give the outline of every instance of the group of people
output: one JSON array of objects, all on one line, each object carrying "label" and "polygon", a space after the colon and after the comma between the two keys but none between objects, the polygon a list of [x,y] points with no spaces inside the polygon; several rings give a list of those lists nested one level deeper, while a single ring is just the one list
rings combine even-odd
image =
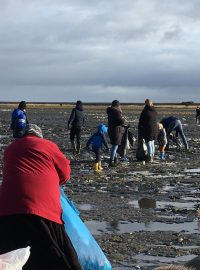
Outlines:
[{"label": "group of people", "polygon": [[[176,117],[173,116],[165,117],[158,123],[158,115],[153,103],[150,99],[145,99],[145,105],[139,117],[138,130],[138,142],[144,141],[146,145],[147,149],[146,161],[153,162],[155,154],[155,140],[158,140],[160,154],[159,156],[161,160],[165,160],[165,151],[169,149],[169,142],[171,140],[177,143],[179,134],[181,138],[186,150],[188,150],[188,143],[184,133],[181,121]],[[95,133],[91,135],[91,136],[86,144],[86,149],[88,149],[91,143],[92,149],[95,155],[94,171],[99,172],[102,170],[101,159],[101,149],[103,144],[107,150],[109,150],[108,143],[105,135],[108,133],[111,145],[109,165],[111,167],[117,166],[118,161],[117,154],[118,148],[121,142],[123,131],[129,126],[122,114],[122,109],[118,100],[114,100],[107,109],[108,127],[104,124],[100,123]],[[81,149],[81,135],[82,129],[85,124],[85,114],[82,101],[78,100],[75,107],[72,110],[68,122],[68,127],[70,131],[70,139],[74,154],[79,154]],[[25,128],[28,123],[26,112],[26,101],[21,101],[17,109],[14,110],[12,114],[11,128],[13,131],[13,138],[23,137]],[[200,108],[197,106],[196,113],[196,121],[198,121],[200,114]]]},{"label": "group of people", "polygon": [[[65,157],[56,144],[43,138],[42,130],[37,125],[29,123],[26,114],[26,101],[21,101],[18,107],[12,112],[11,127],[14,139],[4,152],[3,163],[3,179],[0,189],[0,254],[8,252],[12,250],[29,246],[31,247],[31,254],[29,259],[23,269],[26,270],[41,270],[45,269],[54,270],[81,270],[82,268],[78,261],[78,257],[68,236],[64,228],[62,217],[62,211],[60,201],[60,186],[70,179],[70,161]],[[108,144],[105,136],[107,132],[111,141],[111,146],[109,166],[116,166],[117,162],[117,151],[121,142],[122,128],[127,128],[128,124],[122,114],[122,110],[118,100],[114,100],[111,105],[107,108],[108,124],[108,128],[103,124],[99,124],[97,130],[89,139],[86,144],[87,149],[91,143],[95,155],[94,170],[98,172],[102,170],[101,159],[101,149],[103,144],[109,152]],[[145,106],[140,116],[138,125],[139,137],[145,140],[148,151],[149,160],[153,160],[155,150],[154,141],[157,137],[157,113],[151,100],[147,99],[145,102]],[[72,111],[68,121],[68,127],[70,130],[70,138],[74,153],[79,154],[81,147],[81,131],[85,121],[85,115],[82,102],[79,99]],[[163,152],[165,147],[169,142],[170,133],[174,130],[181,136],[187,150],[188,146],[180,120],[174,117],[163,118],[159,125],[160,133],[160,151]]]},{"label": "group of people", "polygon": [[[160,153],[160,159],[163,160],[165,159],[165,150],[169,148],[169,142],[171,138],[173,141],[177,142],[179,134],[187,151],[188,149],[188,143],[183,131],[182,123],[179,119],[173,116],[165,117],[158,123],[158,119],[157,112],[154,106],[152,101],[150,99],[146,99],[144,108],[141,113],[139,120],[138,127],[138,141],[144,140],[147,147],[147,153],[146,160],[152,162],[154,158],[155,152],[155,140],[158,140],[159,147]],[[122,110],[120,104],[118,100],[114,100],[111,105],[107,108],[108,124],[108,133],[111,145],[111,149],[109,165],[110,167],[116,166],[118,162],[117,153],[118,148],[121,143],[122,133],[123,128],[129,127],[128,123],[126,123],[125,119],[122,114]],[[100,124],[96,133],[91,136],[87,143],[87,149],[91,143],[92,144],[92,148],[96,156],[95,161],[94,170],[98,172],[102,170],[102,166],[96,164],[101,164],[100,157],[100,150],[103,143],[108,151],[108,144],[106,141],[105,135],[107,132],[107,128],[102,124]],[[175,134],[171,133],[175,131]]]},{"label": "group of people", "polygon": [[0,187],[0,254],[2,254],[18,249],[30,246],[30,256],[22,270],[42,270],[46,269],[51,270],[83,270],[79,262],[77,254],[65,230],[62,218],[62,210],[60,200],[60,186],[70,179],[70,162],[59,149],[56,144],[43,138],[42,130],[37,125],[28,123],[26,112],[26,102],[22,101],[12,114],[11,127],[14,139],[4,152],[3,161],[3,180]]},{"label": "group of people", "polygon": [[[175,143],[178,139],[179,134],[181,138],[186,150],[189,148],[187,140],[184,133],[181,121],[177,117],[171,116],[162,118],[159,123],[158,120],[157,112],[154,106],[152,101],[149,99],[145,99],[145,106],[141,114],[139,119],[138,130],[138,140],[144,140],[146,144],[147,148],[147,161],[152,162],[154,158],[155,152],[155,140],[158,140],[159,147],[160,153],[160,159],[163,160],[165,159],[165,150],[169,150],[169,143],[172,138]],[[171,133],[175,131],[175,134]]]}]

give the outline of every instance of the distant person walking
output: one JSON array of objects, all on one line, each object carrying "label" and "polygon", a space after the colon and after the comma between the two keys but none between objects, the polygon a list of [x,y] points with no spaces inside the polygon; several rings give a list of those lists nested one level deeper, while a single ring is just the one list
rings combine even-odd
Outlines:
[{"label": "distant person walking", "polygon": [[176,132],[175,137],[177,140],[179,134],[181,138],[186,150],[188,150],[188,144],[187,140],[183,131],[183,129],[181,121],[177,118],[173,116],[169,116],[171,117],[164,117],[161,121],[161,122],[166,130],[167,136],[167,142],[168,140],[167,147],[166,146],[167,150],[169,148],[169,144],[170,134],[171,133],[174,131]]},{"label": "distant person walking", "polygon": [[26,113],[26,103],[25,101],[21,101],[18,106],[18,108],[15,108],[12,113],[11,118],[11,129],[13,132],[13,137],[15,138],[19,138],[23,136],[25,131],[26,126],[28,123],[28,121]]},{"label": "distant person walking", "polygon": [[117,162],[118,162],[117,157],[117,151],[118,147],[121,143],[122,133],[122,126],[124,125],[125,121],[125,120],[122,116],[122,111],[120,106],[120,102],[118,100],[114,100],[111,105],[111,106],[107,108],[108,124],[108,134],[112,145],[110,159],[109,166],[116,166]]},{"label": "distant person walking", "polygon": [[82,127],[84,126],[85,122],[85,115],[82,101],[78,100],[76,103],[76,104],[75,108],[72,109],[70,117],[68,121],[68,127],[70,130],[70,139],[74,154],[80,154],[81,144],[81,135]]},{"label": "distant person walking", "polygon": [[154,157],[155,153],[155,147],[154,142],[157,137],[157,112],[155,108],[154,107],[153,103],[150,99],[146,99],[145,102],[145,106],[140,116],[138,126],[138,140],[144,139],[147,147],[147,153],[148,157],[147,161],[153,162]]},{"label": "distant person walking", "polygon": [[196,123],[199,124],[200,120],[200,106],[197,106],[196,111]]}]

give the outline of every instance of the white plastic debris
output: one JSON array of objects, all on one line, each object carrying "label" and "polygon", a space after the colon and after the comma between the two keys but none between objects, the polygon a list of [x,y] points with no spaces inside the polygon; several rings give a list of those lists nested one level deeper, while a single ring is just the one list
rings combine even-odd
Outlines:
[{"label": "white plastic debris", "polygon": [[22,268],[27,261],[30,255],[30,248],[28,245],[28,247],[15,250],[4,254],[0,255],[0,269],[3,270],[22,270]]}]

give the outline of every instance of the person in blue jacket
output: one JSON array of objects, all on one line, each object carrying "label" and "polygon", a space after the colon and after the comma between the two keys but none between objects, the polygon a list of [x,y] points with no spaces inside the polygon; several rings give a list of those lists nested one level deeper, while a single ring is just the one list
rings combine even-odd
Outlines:
[{"label": "person in blue jacket", "polygon": [[94,169],[95,172],[99,172],[103,169],[101,165],[101,149],[103,145],[106,147],[107,151],[109,151],[109,149],[107,141],[105,135],[107,132],[107,127],[103,124],[99,124],[98,129],[98,131],[93,134],[89,139],[87,142],[86,147],[86,149],[88,149],[91,143],[92,145],[92,149],[95,154],[95,158]]},{"label": "person in blue jacket", "polygon": [[190,149],[189,148],[187,140],[183,131],[183,129],[181,121],[177,118],[173,116],[169,116],[171,117],[164,117],[161,121],[162,124],[166,131],[167,135],[167,145],[166,149],[170,148],[169,147],[170,132],[175,131],[176,133],[176,137],[177,139],[179,134],[182,140],[186,150]]},{"label": "person in blue jacket", "polygon": [[11,120],[11,129],[13,132],[13,137],[15,138],[19,138],[23,136],[25,132],[26,125],[28,124],[28,121],[26,113],[26,103],[25,101],[21,101],[18,106],[18,108],[15,108],[12,113]]}]

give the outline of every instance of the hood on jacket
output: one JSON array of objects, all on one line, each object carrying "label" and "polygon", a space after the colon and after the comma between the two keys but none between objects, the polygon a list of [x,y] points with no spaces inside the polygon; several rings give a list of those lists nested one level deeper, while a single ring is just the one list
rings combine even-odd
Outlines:
[{"label": "hood on jacket", "polygon": [[101,134],[106,134],[108,129],[105,125],[101,123],[102,124],[99,124],[98,128],[98,132],[103,133]]}]

